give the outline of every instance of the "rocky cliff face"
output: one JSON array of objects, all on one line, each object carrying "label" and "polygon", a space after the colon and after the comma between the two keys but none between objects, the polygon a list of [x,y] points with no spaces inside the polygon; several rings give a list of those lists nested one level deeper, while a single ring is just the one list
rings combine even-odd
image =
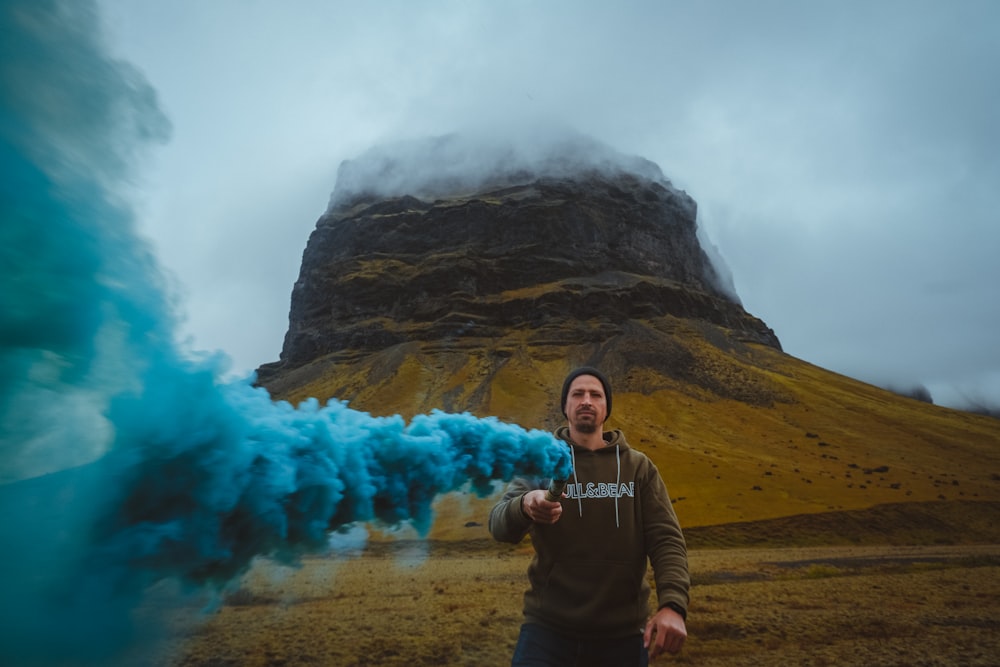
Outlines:
[{"label": "rocky cliff face", "polygon": [[648,320],[665,315],[703,320],[731,331],[734,337],[780,347],[774,333],[727,294],[696,237],[695,202],[666,183],[627,173],[609,175],[591,171],[572,178],[534,178],[526,182],[428,200],[406,195],[379,199],[361,196],[336,206],[321,218],[305,249],[300,277],[293,288],[289,328],[279,363],[261,368],[261,378],[330,355],[345,358],[367,354],[410,341],[459,343],[464,339],[495,338],[513,329],[526,331],[528,341],[564,345],[613,337],[629,320]]},{"label": "rocky cliff face", "polygon": [[[343,164],[328,212],[320,218],[304,252],[300,276],[292,291],[289,327],[279,361],[258,368],[258,381],[280,398],[335,397],[356,402],[380,388],[380,400],[395,392],[411,392],[377,408],[411,413],[436,407],[499,414],[494,384],[500,367],[519,368],[524,377],[538,376],[540,359],[560,361],[545,373],[557,377],[568,365],[599,362],[626,381],[640,367],[725,397],[767,402],[772,395],[736,373],[725,383],[695,343],[695,338],[729,354],[734,347],[754,343],[781,350],[773,330],[744,310],[698,242],[695,201],[664,178],[656,165],[638,158],[582,161],[564,150],[537,170],[502,159],[503,166],[465,178],[463,170],[408,183],[398,177],[402,171],[420,171],[418,163],[403,170],[392,160]],[[402,379],[407,364],[421,368],[404,390]]]}]

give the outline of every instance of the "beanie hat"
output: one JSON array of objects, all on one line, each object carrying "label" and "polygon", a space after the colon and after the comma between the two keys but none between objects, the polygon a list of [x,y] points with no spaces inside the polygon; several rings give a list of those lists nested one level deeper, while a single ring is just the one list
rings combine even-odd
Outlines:
[{"label": "beanie hat", "polygon": [[561,395],[561,408],[564,416],[566,416],[566,404],[570,387],[574,380],[582,375],[589,375],[595,377],[601,382],[605,396],[607,411],[606,418],[610,417],[612,405],[612,395],[610,383],[604,375],[597,369],[589,366],[585,366],[576,369],[569,374],[566,378],[563,385]]}]

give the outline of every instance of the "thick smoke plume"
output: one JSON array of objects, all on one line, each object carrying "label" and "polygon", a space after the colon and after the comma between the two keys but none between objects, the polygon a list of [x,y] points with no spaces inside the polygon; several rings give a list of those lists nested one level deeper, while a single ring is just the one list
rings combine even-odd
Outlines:
[{"label": "thick smoke plume", "polygon": [[569,453],[548,434],[486,419],[432,412],[406,423],[399,417],[375,418],[337,402],[277,403],[249,381],[221,383],[224,358],[188,355],[176,346],[173,305],[153,255],[138,236],[120,192],[144,147],[170,133],[152,89],[132,67],[108,57],[101,44],[99,20],[92,4],[74,1],[3,0],[0,4],[0,260],[0,589],[0,664],[107,664],[124,659],[130,642],[155,636],[157,628],[137,623],[134,610],[157,582],[174,582],[182,591],[225,585],[260,555],[286,560],[326,545],[330,531],[358,522],[412,523],[422,533],[432,525],[432,503],[438,494],[464,488],[483,493],[514,474],[565,475]]}]

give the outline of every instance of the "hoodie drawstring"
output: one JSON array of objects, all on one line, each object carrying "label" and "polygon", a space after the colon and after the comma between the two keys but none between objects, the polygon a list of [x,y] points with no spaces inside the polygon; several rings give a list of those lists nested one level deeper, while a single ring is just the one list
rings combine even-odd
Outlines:
[{"label": "hoodie drawstring", "polygon": [[616,455],[617,469],[616,484],[615,503],[616,527],[620,527],[619,518],[619,504],[618,500],[619,496],[617,489],[620,489],[621,475],[620,448],[616,443]]},{"label": "hoodie drawstring", "polygon": [[[570,447],[572,460],[574,483],[576,486],[576,488],[579,488],[579,482],[576,471],[575,456],[575,447]],[[577,495],[579,510],[579,514],[582,518],[582,499],[578,492]]]}]

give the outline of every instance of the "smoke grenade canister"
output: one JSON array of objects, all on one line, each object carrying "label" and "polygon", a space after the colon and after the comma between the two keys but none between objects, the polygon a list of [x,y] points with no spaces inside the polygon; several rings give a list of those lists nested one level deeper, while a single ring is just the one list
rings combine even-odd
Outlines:
[{"label": "smoke grenade canister", "polygon": [[546,500],[552,502],[556,502],[560,501],[563,492],[566,486],[568,480],[564,479],[552,479],[545,495]]}]

